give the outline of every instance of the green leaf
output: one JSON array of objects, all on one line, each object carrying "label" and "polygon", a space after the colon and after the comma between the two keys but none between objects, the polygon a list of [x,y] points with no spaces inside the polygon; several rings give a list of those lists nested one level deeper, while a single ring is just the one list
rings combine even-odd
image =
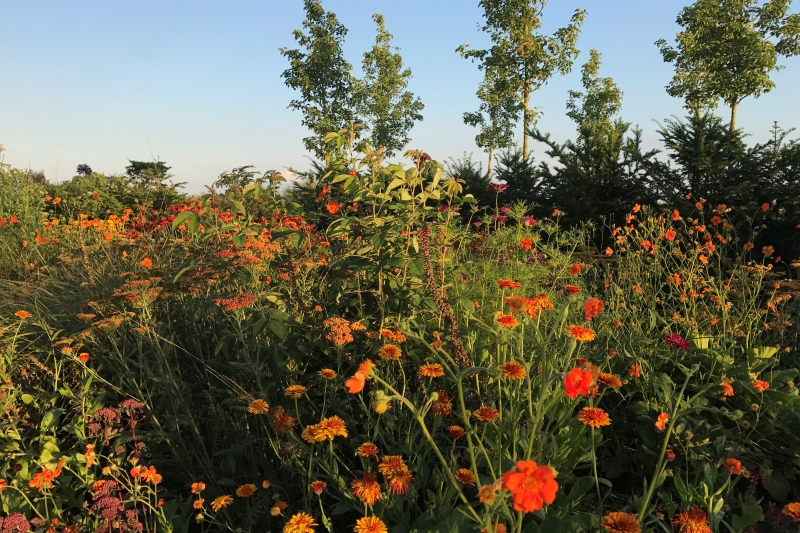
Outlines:
[{"label": "green leaf", "polygon": [[176,228],[184,222],[191,218],[196,218],[197,214],[192,211],[185,211],[178,214],[173,221],[172,226],[172,230]]},{"label": "green leaf", "polygon": [[59,419],[63,413],[63,410],[58,408],[50,411],[46,413],[42,419],[41,424],[41,429],[44,431],[50,431],[54,429]]},{"label": "green leaf", "polygon": [[276,320],[271,320],[269,323],[271,329],[282,341],[286,341],[287,337],[287,330],[285,322]]},{"label": "green leaf", "polygon": [[29,405],[33,404],[35,398],[31,395],[26,393],[21,395],[22,400],[25,404]]},{"label": "green leaf", "polygon": [[232,237],[231,236],[231,241],[239,247],[243,246],[246,240],[246,235],[239,234]]},{"label": "green leaf", "polygon": [[762,484],[772,497],[781,502],[785,501],[791,488],[790,484],[786,478],[777,470],[773,470],[765,474],[762,480]]},{"label": "green leaf", "polygon": [[732,518],[732,526],[736,533],[742,532],[747,528],[757,523],[761,518],[762,514],[762,510],[758,502],[750,501],[742,503],[740,496],[740,506],[742,510],[741,516],[734,515]]}]

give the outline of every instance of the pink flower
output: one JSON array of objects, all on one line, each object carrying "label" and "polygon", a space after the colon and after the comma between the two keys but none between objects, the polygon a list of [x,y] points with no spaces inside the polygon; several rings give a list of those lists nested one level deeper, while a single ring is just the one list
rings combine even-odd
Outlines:
[{"label": "pink flower", "polygon": [[677,349],[688,350],[690,347],[689,343],[681,336],[673,333],[669,333],[664,337],[664,341],[672,347]]}]

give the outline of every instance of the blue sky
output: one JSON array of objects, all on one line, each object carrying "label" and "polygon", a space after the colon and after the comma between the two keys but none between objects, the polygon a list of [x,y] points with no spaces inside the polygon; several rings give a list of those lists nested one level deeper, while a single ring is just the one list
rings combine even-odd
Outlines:
[{"label": "blue sky", "polygon": [[[96,172],[122,172],[128,159],[150,160],[157,156],[171,165],[177,180],[189,182],[188,191],[199,191],[224,170],[251,163],[260,170],[309,167],[301,140],[307,132],[300,124],[301,115],[286,108],[293,95],[279,76],[287,65],[276,49],[294,46],[290,31],[299,28],[304,17],[302,0],[154,1],[33,0],[3,3],[0,40],[0,143],[6,147],[5,162],[19,167],[43,169],[50,180],[70,179],[78,163],[89,163]],[[482,16],[476,0],[322,0],[326,9],[333,10],[349,30],[344,54],[359,73],[361,56],[374,43],[373,13],[381,13],[414,76],[409,88],[425,102],[424,121],[413,128],[411,147],[424,149],[440,160],[470,152],[483,161],[484,155],[474,144],[475,131],[462,123],[462,112],[477,109],[476,89],[482,74],[453,50],[464,42],[480,48],[487,40],[478,27]],[[561,141],[573,135],[574,127],[564,113],[568,89],[580,89],[580,65],[593,47],[603,53],[602,75],[613,77],[624,93],[622,117],[642,127],[647,147],[658,147],[655,121],[682,114],[681,104],[663,91],[672,74],[671,66],[662,62],[654,41],[660,38],[672,39],[676,33],[675,16],[687,2],[643,0],[551,0],[545,10],[545,32],[565,24],[577,6],[589,11],[578,45],[582,53],[571,74],[554,79],[531,99],[545,113],[538,126]],[[800,124],[796,93],[800,80],[800,58],[781,60],[787,68],[773,75],[777,88],[759,99],[747,99],[740,108],[739,123],[756,140],[764,140],[774,119],[786,127]]]}]

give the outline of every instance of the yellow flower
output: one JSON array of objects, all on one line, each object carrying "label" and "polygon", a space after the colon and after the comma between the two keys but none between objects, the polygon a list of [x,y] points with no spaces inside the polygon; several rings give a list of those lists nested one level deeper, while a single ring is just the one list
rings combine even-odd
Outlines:
[{"label": "yellow flower", "polygon": [[314,533],[313,526],[319,525],[314,520],[312,516],[304,512],[300,512],[291,517],[284,526],[283,533]]},{"label": "yellow flower", "polygon": [[224,495],[216,498],[211,502],[211,508],[216,512],[225,507],[229,506],[233,501],[233,497],[229,495]]},{"label": "yellow flower", "polygon": [[357,520],[356,525],[354,529],[354,533],[387,533],[387,527],[381,519],[377,517],[363,517]]},{"label": "yellow flower", "polygon": [[248,412],[254,414],[267,414],[269,410],[269,406],[265,400],[261,399],[255,399],[250,402],[248,408]]}]

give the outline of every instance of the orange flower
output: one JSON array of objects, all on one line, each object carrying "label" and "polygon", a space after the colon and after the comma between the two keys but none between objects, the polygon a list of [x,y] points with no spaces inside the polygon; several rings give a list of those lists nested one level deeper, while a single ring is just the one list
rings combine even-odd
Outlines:
[{"label": "orange flower", "polygon": [[572,265],[569,269],[569,273],[574,276],[576,276],[581,273],[581,268],[580,264],[576,264],[578,263]]},{"label": "orange flower", "polygon": [[84,456],[86,463],[86,468],[90,468],[96,459],[96,455],[94,451],[95,446],[92,444],[87,444],[85,453],[84,451]]},{"label": "orange flower", "polygon": [[327,210],[331,215],[335,214],[339,211],[340,207],[340,206],[337,202],[333,201],[329,201],[326,205]]},{"label": "orange flower", "polygon": [[154,465],[149,467],[142,467],[142,470],[139,476],[145,483],[152,483],[155,485],[159,484],[162,480],[162,476],[156,472]]},{"label": "orange flower", "polygon": [[579,395],[584,395],[589,393],[589,387],[594,380],[591,371],[579,368],[574,368],[564,377],[564,389],[565,393],[569,398],[574,399]]},{"label": "orange flower", "polygon": [[252,484],[245,484],[237,488],[235,492],[237,496],[245,498],[250,497],[255,493],[257,489],[256,485]]},{"label": "orange flower", "polygon": [[591,341],[595,339],[595,335],[594,331],[590,328],[586,328],[581,326],[575,325],[568,326],[569,336],[579,341]]},{"label": "orange flower", "polygon": [[248,412],[252,414],[267,414],[269,411],[269,406],[265,400],[261,399],[255,399],[250,402],[248,408]]},{"label": "orange flower", "polygon": [[381,499],[381,489],[379,483],[377,482],[374,474],[370,472],[365,472],[361,480],[353,481],[351,485],[355,496],[362,500],[367,505],[373,505],[377,500]]},{"label": "orange flower", "polygon": [[639,212],[641,208],[640,203],[639,205],[638,203],[633,206],[632,211],[633,213],[637,213]]},{"label": "orange flower", "polygon": [[577,416],[577,419],[581,422],[594,428],[601,428],[599,427],[610,425],[611,421],[609,416],[602,408],[588,407],[584,407]]},{"label": "orange flower", "polygon": [[622,382],[619,377],[613,374],[609,373],[600,373],[597,378],[597,382],[611,388],[616,388],[622,386]]},{"label": "orange flower", "polygon": [[502,376],[508,379],[517,380],[524,380],[527,374],[524,367],[519,363],[515,361],[509,361],[509,362],[501,364],[500,368]]},{"label": "orange flower", "polygon": [[456,480],[465,485],[472,485],[476,484],[476,480],[475,476],[471,470],[464,468],[460,468],[455,474]]},{"label": "orange flower", "polygon": [[376,365],[371,360],[367,359],[365,362],[361,363],[357,371],[352,378],[345,381],[345,386],[347,387],[350,394],[360,393],[363,389],[366,382],[366,378],[370,375],[371,371]]},{"label": "orange flower", "polygon": [[703,264],[708,264],[708,257],[704,254],[700,254],[698,258]]},{"label": "orange flower", "polygon": [[482,503],[490,505],[494,502],[496,495],[496,489],[494,485],[482,485],[479,489],[479,499]]},{"label": "orange flower", "polygon": [[442,365],[438,363],[425,363],[419,368],[418,372],[419,376],[424,377],[433,378],[440,377],[444,376],[444,371]]},{"label": "orange flower", "polygon": [[734,395],[734,390],[730,383],[732,382],[727,376],[723,376],[722,382],[723,392],[723,396],[729,397]]},{"label": "orange flower", "polygon": [[472,413],[479,421],[486,422],[492,422],[500,417],[500,413],[495,409],[491,407],[487,406],[481,406]]},{"label": "orange flower", "polygon": [[85,352],[83,352],[79,354],[79,360],[85,363],[89,360],[89,354]]},{"label": "orange flower", "polygon": [[693,507],[676,515],[673,519],[673,523],[677,528],[679,533],[711,533],[711,529],[709,526],[706,513],[697,507]]},{"label": "orange flower", "polygon": [[191,492],[194,494],[200,494],[206,487],[204,483],[202,482],[196,482],[191,484]]},{"label": "orange flower", "polygon": [[393,477],[409,470],[401,455],[393,455],[391,456],[384,456],[378,466],[379,472],[388,478]]},{"label": "orange flower", "polygon": [[772,256],[774,252],[774,248],[771,246],[765,246],[763,247],[762,248],[762,252],[766,257],[770,257]]},{"label": "orange flower", "polygon": [[198,500],[193,501],[192,505],[194,509],[200,509],[204,506],[205,499],[201,498],[197,499]]},{"label": "orange flower", "polygon": [[502,477],[502,485],[504,489],[511,491],[515,510],[526,512],[533,512],[542,508],[545,503],[552,505],[559,487],[555,480],[556,474],[550,467],[545,465],[537,466],[537,463],[531,460],[517,462],[517,470],[506,472]]},{"label": "orange flower", "polygon": [[525,311],[528,305],[529,300],[522,296],[510,296],[503,299],[507,306],[508,305],[512,312],[517,313]]},{"label": "orange flower", "polygon": [[520,282],[503,279],[501,279],[496,282],[499,287],[502,288],[506,289],[504,288],[516,289],[521,287],[521,283]]},{"label": "orange flower", "polygon": [[641,366],[637,364],[635,364],[630,366],[629,372],[630,377],[639,378],[641,377]]},{"label": "orange flower", "polygon": [[328,368],[324,368],[318,372],[318,375],[324,379],[329,380],[331,380],[336,378],[337,374],[333,369]]},{"label": "orange flower", "polygon": [[152,267],[154,265],[153,264],[152,260],[148,258],[144,258],[140,263],[143,267],[148,268]]},{"label": "orange flower", "polygon": [[647,240],[642,240],[640,244],[642,248],[648,249],[652,247],[652,245],[651,241]]},{"label": "orange flower", "polygon": [[226,507],[235,501],[233,500],[232,496],[228,495],[224,495],[216,498],[211,502],[211,508],[216,512],[222,508]]},{"label": "orange flower", "polygon": [[667,413],[663,412],[661,413],[660,413],[656,420],[655,425],[658,429],[662,431],[666,429],[666,425],[669,421],[669,416]]},{"label": "orange flower", "polygon": [[311,482],[310,487],[314,493],[318,495],[322,493],[323,491],[327,486],[325,482],[318,480]]},{"label": "orange flower", "polygon": [[457,439],[462,437],[466,434],[465,429],[460,426],[456,425],[448,426],[448,431],[452,439]]},{"label": "orange flower", "polygon": [[285,389],[284,394],[287,397],[291,398],[296,399],[302,396],[307,392],[307,388],[301,385],[290,385]]},{"label": "orange flower", "polygon": [[763,392],[765,390],[769,387],[769,383],[766,381],[762,381],[764,380],[757,379],[752,385],[754,389],[755,389],[759,392]]},{"label": "orange flower", "polygon": [[410,471],[408,469],[399,472],[388,480],[389,485],[388,490],[389,494],[398,495],[406,494],[414,478]]},{"label": "orange flower", "polygon": [[609,247],[607,247],[604,252],[606,256],[610,256],[609,257],[613,255],[613,250]]},{"label": "orange flower", "polygon": [[754,248],[754,244],[752,242],[748,242],[743,245],[743,250],[746,251],[752,250]]},{"label": "orange flower", "polygon": [[669,241],[673,241],[678,233],[672,228],[670,228],[665,234],[665,238]]},{"label": "orange flower", "polygon": [[610,512],[602,519],[601,524],[604,529],[610,533],[640,533],[641,531],[640,523],[636,517],[630,514],[623,512]]},{"label": "orange flower", "polygon": [[584,310],[587,317],[593,318],[602,312],[604,308],[604,303],[602,300],[595,298],[588,298],[584,303]]},{"label": "orange flower", "polygon": [[796,522],[800,522],[800,502],[792,502],[785,505],[782,510],[782,514],[788,516]]},{"label": "orange flower", "polygon": [[18,310],[20,311],[14,312],[15,316],[22,320],[24,320],[31,317],[32,316],[29,312],[22,310]]},{"label": "orange flower", "polygon": [[717,226],[722,223],[722,219],[718,216],[715,216],[711,218],[711,222],[713,226]]},{"label": "orange flower", "polygon": [[761,207],[762,211],[762,212],[766,212],[769,210],[770,206],[770,204],[768,203],[763,203]]},{"label": "orange flower", "polygon": [[733,458],[727,458],[723,463],[723,467],[732,475],[738,475],[742,473],[742,466],[741,462],[737,459]]},{"label": "orange flower", "polygon": [[380,518],[373,516],[365,516],[357,520],[354,529],[354,533],[387,533],[388,530],[386,525]]},{"label": "orange flower", "polygon": [[365,442],[356,449],[356,454],[363,457],[369,457],[373,456],[377,457],[379,452],[378,447],[374,444],[370,442]]},{"label": "orange flower", "polygon": [[319,525],[314,520],[312,516],[304,512],[300,512],[291,517],[284,526],[283,533],[314,533],[313,526]]},{"label": "orange flower", "polygon": [[308,424],[303,430],[301,434],[301,438],[312,444],[318,442],[322,442],[327,438],[324,432],[321,431],[318,424]]},{"label": "orange flower", "polygon": [[530,238],[526,237],[521,240],[520,245],[521,248],[526,250],[530,250],[532,246],[532,241]]},{"label": "orange flower", "polygon": [[345,421],[338,416],[334,416],[324,419],[318,424],[319,431],[323,433],[328,440],[333,440],[336,436],[340,436],[346,438],[348,434]]},{"label": "orange flower", "polygon": [[261,485],[263,489],[268,489],[271,485],[270,481],[265,479],[264,481],[263,479]]},{"label": "orange flower", "polygon": [[511,315],[507,315],[500,313],[496,321],[499,324],[503,327],[508,328],[512,328],[519,324],[516,318]]},{"label": "orange flower", "polygon": [[402,352],[398,346],[391,344],[387,344],[380,349],[378,354],[381,359],[386,360],[397,360],[401,358]]}]

